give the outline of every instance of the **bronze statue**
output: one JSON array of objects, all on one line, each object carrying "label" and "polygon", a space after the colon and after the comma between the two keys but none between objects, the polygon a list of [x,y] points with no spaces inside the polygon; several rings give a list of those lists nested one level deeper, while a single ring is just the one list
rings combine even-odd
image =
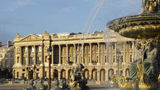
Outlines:
[{"label": "bronze statue", "polygon": [[142,11],[145,12],[154,12],[158,11],[159,7],[159,0],[142,0]]}]

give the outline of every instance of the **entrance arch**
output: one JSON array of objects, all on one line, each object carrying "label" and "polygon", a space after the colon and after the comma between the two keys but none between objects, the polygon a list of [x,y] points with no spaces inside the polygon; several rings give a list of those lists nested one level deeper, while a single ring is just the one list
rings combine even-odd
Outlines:
[{"label": "entrance arch", "polygon": [[129,76],[129,70],[128,67],[125,71],[125,76]]},{"label": "entrance arch", "polygon": [[84,75],[86,79],[89,79],[89,70],[87,69],[84,70]]},{"label": "entrance arch", "polygon": [[114,70],[113,69],[109,69],[108,72],[108,80],[111,80],[112,75],[114,74]]},{"label": "entrance arch", "polygon": [[94,69],[92,71],[92,79],[97,81],[97,71],[98,70]]},{"label": "entrance arch", "polygon": [[28,75],[28,79],[33,79],[33,70],[29,71]]},{"label": "entrance arch", "polygon": [[55,69],[53,72],[53,79],[58,79],[58,70]]},{"label": "entrance arch", "polygon": [[70,68],[68,71],[68,79],[70,79],[72,74],[72,70]]},{"label": "entrance arch", "polygon": [[61,71],[61,79],[66,79],[66,72],[63,68]]}]

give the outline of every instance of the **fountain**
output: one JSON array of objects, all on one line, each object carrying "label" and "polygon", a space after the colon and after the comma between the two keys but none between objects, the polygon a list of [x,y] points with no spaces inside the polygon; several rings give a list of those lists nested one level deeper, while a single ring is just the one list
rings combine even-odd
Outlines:
[{"label": "fountain", "polygon": [[139,40],[139,43],[136,45],[138,49],[142,51],[142,59],[138,60],[137,60],[130,65],[129,70],[129,77],[123,77],[115,75],[112,77],[113,81],[118,83],[119,87],[123,90],[159,90],[160,88],[159,84],[158,84],[160,80],[159,74],[160,62],[159,63],[160,57],[160,46],[159,48],[160,42],[160,0],[142,0],[142,13],[138,15],[123,17],[112,21],[106,26],[111,29],[123,36],[125,37],[137,39]]}]

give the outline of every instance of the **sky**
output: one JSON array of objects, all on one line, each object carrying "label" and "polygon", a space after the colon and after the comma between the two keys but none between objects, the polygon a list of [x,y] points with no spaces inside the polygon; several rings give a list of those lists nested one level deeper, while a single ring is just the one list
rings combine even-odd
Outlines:
[{"label": "sky", "polygon": [[[100,30],[104,31],[108,22],[114,19],[119,18],[125,16],[133,15],[141,13],[141,0],[0,0],[0,41],[4,43],[9,40],[13,41],[17,33],[21,35],[22,37],[27,35],[30,34],[43,34],[44,32],[55,33],[76,33],[80,32],[85,33],[92,33],[96,31]],[[101,4],[101,9],[99,3],[103,2],[101,1],[105,1]]]}]

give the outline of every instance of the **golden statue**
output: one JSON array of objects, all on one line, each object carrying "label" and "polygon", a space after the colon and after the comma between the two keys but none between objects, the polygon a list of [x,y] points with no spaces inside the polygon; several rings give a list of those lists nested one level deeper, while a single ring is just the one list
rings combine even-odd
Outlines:
[{"label": "golden statue", "polygon": [[142,11],[145,12],[147,11],[151,12],[158,11],[159,5],[159,0],[142,0]]}]

